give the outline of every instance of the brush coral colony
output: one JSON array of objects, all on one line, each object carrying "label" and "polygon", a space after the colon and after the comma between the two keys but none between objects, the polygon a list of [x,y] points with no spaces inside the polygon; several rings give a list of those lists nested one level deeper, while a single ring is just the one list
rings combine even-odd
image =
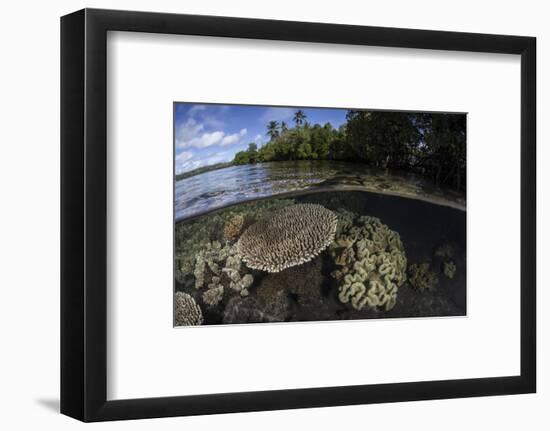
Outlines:
[{"label": "brush coral colony", "polygon": [[431,305],[439,300],[427,295],[437,295],[439,280],[452,280],[456,271],[456,259],[451,260],[447,252],[441,264],[441,246],[421,262],[408,264],[407,251],[399,233],[379,218],[332,206],[332,208],[316,203],[297,203],[295,199],[275,199],[242,204],[208,214],[199,220],[176,224],[176,263],[175,326],[191,326],[212,323],[282,322],[296,320],[324,320],[387,317],[399,316],[397,306],[408,301],[416,307],[425,298]]}]

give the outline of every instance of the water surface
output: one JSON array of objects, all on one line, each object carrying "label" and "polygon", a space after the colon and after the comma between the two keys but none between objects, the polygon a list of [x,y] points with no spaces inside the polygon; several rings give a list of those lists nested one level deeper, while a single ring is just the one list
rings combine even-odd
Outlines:
[{"label": "water surface", "polygon": [[177,221],[192,217],[233,204],[265,197],[296,193],[315,190],[338,191],[361,190],[414,198],[465,210],[465,195],[437,187],[422,177],[409,173],[391,172],[387,170],[376,169],[363,164],[332,161],[287,161],[235,166],[204,173],[177,181],[175,185],[175,216]]}]

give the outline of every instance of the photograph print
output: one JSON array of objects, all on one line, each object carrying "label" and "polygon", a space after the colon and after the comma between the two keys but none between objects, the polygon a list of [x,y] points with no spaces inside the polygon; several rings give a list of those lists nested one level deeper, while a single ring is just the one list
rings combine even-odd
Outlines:
[{"label": "photograph print", "polygon": [[455,316],[466,316],[466,114],[329,108],[188,103],[175,102],[174,111],[174,326],[181,326]]}]

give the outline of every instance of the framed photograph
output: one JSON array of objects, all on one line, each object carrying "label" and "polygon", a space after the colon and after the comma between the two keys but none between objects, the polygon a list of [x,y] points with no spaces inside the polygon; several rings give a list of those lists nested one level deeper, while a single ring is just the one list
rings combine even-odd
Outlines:
[{"label": "framed photograph", "polygon": [[535,272],[536,40],[526,37],[218,17],[85,9],[61,18],[61,412],[84,421],[98,421],[527,393],[536,391]]}]

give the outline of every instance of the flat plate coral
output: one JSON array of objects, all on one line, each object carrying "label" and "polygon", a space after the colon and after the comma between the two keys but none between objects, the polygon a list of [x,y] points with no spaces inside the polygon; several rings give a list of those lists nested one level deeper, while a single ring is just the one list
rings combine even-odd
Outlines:
[{"label": "flat plate coral", "polygon": [[337,226],[337,216],[333,212],[318,204],[298,204],[283,208],[262,219],[248,228],[241,236],[237,244],[238,254],[249,268],[262,270],[270,272],[278,272],[286,268],[302,264],[311,260],[333,242]]}]

